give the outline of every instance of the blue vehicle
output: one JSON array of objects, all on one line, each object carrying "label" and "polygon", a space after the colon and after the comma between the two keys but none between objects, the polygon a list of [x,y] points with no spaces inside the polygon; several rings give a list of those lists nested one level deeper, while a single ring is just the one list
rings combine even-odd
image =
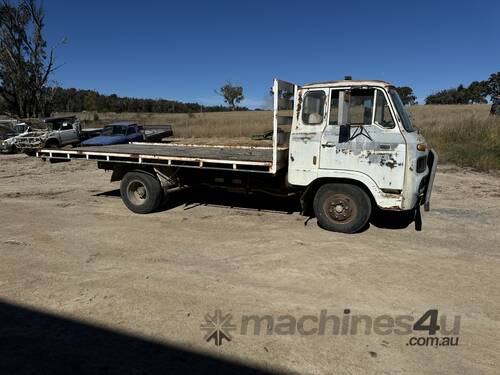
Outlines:
[{"label": "blue vehicle", "polygon": [[105,126],[102,130],[100,135],[86,140],[81,143],[81,146],[100,146],[122,144],[127,144],[131,142],[162,142],[163,138],[169,137],[173,136],[172,126],[168,124],[162,125],[147,125],[144,127],[134,122],[124,121],[119,122],[115,122]]},{"label": "blue vehicle", "polygon": [[88,139],[81,143],[82,146],[100,146],[105,145],[126,144],[130,142],[139,142],[145,140],[144,135],[141,131],[140,127],[135,123],[131,122],[115,122],[104,127],[99,136]]}]

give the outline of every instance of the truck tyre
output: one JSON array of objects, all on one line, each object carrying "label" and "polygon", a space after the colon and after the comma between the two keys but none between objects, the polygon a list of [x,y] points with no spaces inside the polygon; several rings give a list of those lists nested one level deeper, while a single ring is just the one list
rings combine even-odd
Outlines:
[{"label": "truck tyre", "polygon": [[369,220],[371,213],[371,200],[363,189],[355,185],[330,183],[320,187],[316,193],[314,200],[314,211],[318,221],[319,226],[330,231],[346,233],[353,233],[357,232],[363,228]]},{"label": "truck tyre", "polygon": [[140,214],[147,214],[157,209],[163,198],[162,188],[159,181],[151,175],[143,172],[127,172],[121,181],[120,190],[121,196],[124,203],[131,211]]}]

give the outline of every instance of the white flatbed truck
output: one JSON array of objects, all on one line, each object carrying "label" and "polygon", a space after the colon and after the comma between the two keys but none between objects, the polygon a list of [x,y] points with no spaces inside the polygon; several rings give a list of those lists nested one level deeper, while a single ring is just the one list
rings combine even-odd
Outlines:
[{"label": "white flatbed truck", "polygon": [[366,225],[374,208],[417,213],[421,204],[428,210],[438,158],[418,130],[414,129],[405,108],[393,86],[383,81],[362,81],[346,80],[314,83],[300,86],[276,79],[274,85],[273,147],[195,145],[191,144],[147,144],[141,143],[69,149],[42,149],[36,155],[42,159],[56,162],[76,159],[97,160],[98,168],[113,171],[111,181],[121,181],[120,191],[123,202],[132,212],[144,214],[156,210],[165,196],[180,188],[202,184],[250,193],[255,191],[284,196],[295,195],[300,198],[303,214],[317,217],[320,226],[328,230],[347,233],[357,232]]}]

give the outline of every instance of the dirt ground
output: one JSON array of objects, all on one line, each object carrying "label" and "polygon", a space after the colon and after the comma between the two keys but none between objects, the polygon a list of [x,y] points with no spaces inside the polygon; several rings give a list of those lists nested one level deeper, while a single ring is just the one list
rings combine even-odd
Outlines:
[{"label": "dirt ground", "polygon": [[[198,196],[188,192],[173,200],[172,207],[150,215],[136,215],[127,210],[116,193],[117,184],[109,184],[109,175],[88,161],[52,164],[22,155],[0,156],[0,373],[196,373],[255,373],[277,372],[311,374],[334,373],[356,374],[393,373],[457,373],[492,374],[500,372],[500,224],[500,176],[445,166],[439,168],[430,212],[423,214],[423,231],[415,231],[413,224],[399,230],[372,225],[357,235],[334,234],[320,229],[313,218],[306,224],[290,202],[204,195]],[[305,315],[319,316],[322,309],[341,318],[346,315],[390,316],[409,315],[416,320],[429,309],[436,309],[450,321],[460,315],[458,346],[408,346],[410,337],[429,337],[428,333],[416,331],[406,335],[357,332],[359,334],[283,334],[275,327],[271,334],[242,334],[240,330],[243,315],[270,315],[276,320],[287,313],[297,319]],[[217,346],[203,339],[205,332],[200,329],[206,314],[214,315],[216,310],[231,316],[236,329],[230,332],[232,339]]]}]

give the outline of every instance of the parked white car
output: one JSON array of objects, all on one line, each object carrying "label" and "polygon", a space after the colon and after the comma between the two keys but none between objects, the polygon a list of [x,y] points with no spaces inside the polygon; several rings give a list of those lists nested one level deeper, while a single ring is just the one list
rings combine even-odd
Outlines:
[{"label": "parked white car", "polygon": [[0,153],[15,153],[17,150],[16,141],[22,137],[29,136],[31,132],[31,128],[25,123],[18,123],[13,126],[13,134],[17,134],[16,135],[3,140],[0,143]]}]

